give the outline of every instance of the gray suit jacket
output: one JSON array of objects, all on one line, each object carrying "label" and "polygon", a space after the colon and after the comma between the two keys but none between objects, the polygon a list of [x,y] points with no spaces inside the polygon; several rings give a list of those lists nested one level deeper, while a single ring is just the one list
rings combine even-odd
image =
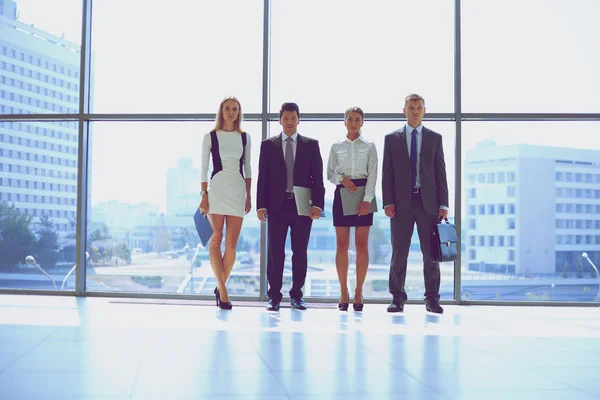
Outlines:
[{"label": "gray suit jacket", "polygon": [[[395,212],[401,214],[410,212],[412,200],[412,188],[410,160],[407,144],[405,127],[400,129],[385,136],[382,175],[383,206],[395,204]],[[420,156],[419,174],[424,210],[429,215],[438,215],[440,205],[449,206],[448,190],[444,157],[441,135],[423,126]]]}]

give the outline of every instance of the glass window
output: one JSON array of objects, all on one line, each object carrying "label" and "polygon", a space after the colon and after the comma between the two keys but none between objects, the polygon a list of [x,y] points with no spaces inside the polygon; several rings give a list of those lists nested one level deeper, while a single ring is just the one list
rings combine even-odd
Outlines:
[{"label": "glass window", "polygon": [[[549,2],[545,0],[532,0],[525,2],[510,0],[492,3],[475,0],[465,0],[461,2],[462,30],[462,62],[463,108],[464,112],[575,112],[580,113],[600,111],[597,95],[600,91],[600,80],[596,71],[600,70],[600,58],[590,55],[590,49],[597,48],[597,39],[600,35],[600,25],[596,23],[600,8],[596,1],[581,0]],[[558,98],[578,98],[582,104],[562,105]],[[574,78],[569,80],[557,79],[567,69]],[[535,21],[536,36],[531,35],[531,21]],[[510,32],[506,32],[505,26],[511,26]],[[544,19],[538,18],[543,9]],[[480,85],[485,78],[487,85]],[[556,59],[556,54],[561,54],[560,58]],[[516,99],[514,93],[520,94]]]},{"label": "glass window", "polygon": [[495,205],[491,204],[489,205],[488,206],[488,215],[494,215],[495,213]]},{"label": "glass window", "polygon": [[[87,267],[87,291],[112,290],[135,292],[178,293],[178,287],[189,273],[192,278],[183,290],[185,294],[212,294],[216,282],[209,263],[208,250],[200,245],[192,217],[199,204],[200,179],[199,170],[203,135],[213,129],[213,122],[93,122],[92,127],[92,145],[90,149],[91,218],[88,222],[88,237],[94,238],[88,244],[90,256]],[[259,296],[260,225],[254,208],[245,218],[238,244],[237,261],[228,284],[230,295]],[[251,139],[252,193],[256,193],[257,166],[261,139],[260,123],[246,122],[242,126]],[[127,273],[109,276],[97,273],[99,265],[127,267]],[[144,152],[139,151],[140,142],[146,143]],[[131,162],[132,151],[136,153],[136,163]]]},{"label": "glass window", "polygon": [[505,237],[503,236],[498,236],[497,238],[498,242],[498,246],[500,247],[504,247],[505,245]]},{"label": "glass window", "polygon": [[507,197],[515,197],[516,193],[516,191],[515,186],[507,186]]},{"label": "glass window", "polygon": [[485,236],[479,236],[479,246],[481,247],[485,247]]},{"label": "glass window", "polygon": [[[0,220],[8,216],[20,221],[18,226],[0,224],[0,236],[3,248],[10,250],[3,252],[1,263],[7,267],[3,272],[8,278],[0,280],[0,288],[21,289],[54,290],[54,285],[50,279],[40,278],[39,274],[22,273],[22,267],[15,267],[19,264],[24,264],[25,256],[32,255],[43,270],[48,272],[57,280],[57,276],[53,269],[58,265],[72,267],[74,263],[74,244],[71,238],[75,233],[75,227],[71,225],[69,219],[60,214],[60,211],[76,212],[76,206],[57,204],[51,195],[56,185],[66,183],[63,179],[56,178],[49,182],[40,182],[30,180],[25,176],[36,163],[30,159],[28,150],[14,153],[21,160],[20,164],[3,171],[5,180],[0,185],[1,198],[8,203],[0,203]],[[23,140],[24,133],[31,124],[39,124],[64,130],[58,122],[24,121],[18,124],[0,121],[0,130],[15,138],[14,142],[19,143],[22,149],[29,150],[32,141]],[[40,212],[47,216],[47,220],[41,219],[35,211],[27,206],[32,203],[37,203],[39,198]],[[52,166],[56,170],[67,171],[76,176],[77,169],[57,166]],[[32,217],[31,221],[21,218],[27,214]],[[61,281],[57,281],[57,288],[60,288]],[[72,194],[70,198],[75,199],[77,194]],[[46,154],[55,154],[50,149]],[[18,236],[14,235],[18,230]],[[19,239],[17,244],[15,237]]]},{"label": "glass window", "polygon": [[[396,113],[402,112],[403,98],[410,93],[419,93],[424,97],[429,112],[453,112],[453,2],[427,0],[415,2],[387,0],[379,2],[305,0],[300,2],[272,2],[272,73],[271,112],[278,112],[280,104],[291,99],[299,103],[301,112],[319,112],[323,110],[338,110],[342,112],[351,105],[357,104],[367,112],[371,111]],[[419,46],[411,46],[410,55],[399,58],[401,44],[407,40],[406,32],[422,32],[424,20],[430,28],[426,34],[419,35]],[[336,73],[333,75],[324,71],[323,66]],[[403,19],[399,30],[399,16],[409,16]],[[314,96],[324,90],[328,96]],[[308,20],[313,29],[306,29]]]},{"label": "glass window", "polygon": [[[500,288],[481,289],[486,284],[478,278],[493,280],[515,277],[543,276],[560,281],[565,260],[561,253],[567,253],[572,261],[572,268],[576,268],[577,256],[594,248],[584,248],[596,240],[588,237],[597,233],[596,221],[600,219],[593,211],[600,210],[597,200],[585,197],[591,194],[585,190],[600,190],[600,186],[585,183],[586,177],[584,168],[598,164],[600,157],[600,143],[593,140],[600,128],[600,122],[474,122],[467,121],[462,123],[462,139],[463,171],[465,175],[479,172],[484,168],[493,168],[510,172],[507,176],[507,181],[513,181],[506,189],[493,185],[478,185],[477,202],[482,204],[501,203],[505,209],[498,205],[495,212],[501,216],[505,210],[506,217],[489,218],[491,222],[479,225],[478,230],[471,229],[467,223],[463,224],[463,235],[485,235],[506,236],[507,248],[514,250],[514,258],[509,258],[514,265],[514,272],[498,272],[495,276],[475,278],[466,273],[462,274],[462,287],[467,290],[473,288],[470,299],[488,299],[492,297],[507,300],[529,301],[524,292],[519,292],[510,280]],[[507,262],[502,253],[487,250],[478,254],[478,260],[490,274],[494,265],[500,265]],[[571,291],[565,291],[557,301],[593,301],[596,293],[581,296]],[[545,300],[551,300],[542,294],[549,289],[542,284],[532,281],[528,291]],[[551,236],[532,234],[531,225],[543,232],[551,232]],[[470,261],[465,257],[461,271],[468,270]],[[519,196],[507,197],[513,194],[511,186]],[[550,218],[539,218],[540,212]],[[496,245],[500,248],[501,242],[497,239]]]},{"label": "glass window", "polygon": [[[244,112],[261,112],[262,91],[263,0],[201,1],[173,0],[168,3],[153,3],[142,0],[104,0],[93,2],[92,50],[95,55],[94,69],[93,102],[95,112],[110,113],[216,113],[219,102],[226,96],[233,95],[240,99]],[[288,61],[291,53],[298,61],[299,43],[289,37],[294,34],[288,29],[285,46],[272,45],[273,52],[283,53]],[[300,77],[288,70],[286,78],[297,82]],[[166,18],[166,11],[176,13],[176,18]],[[285,85],[286,95],[291,95],[291,86]],[[314,92],[306,88],[312,101]],[[290,53],[290,43],[297,47]],[[128,62],[114,62],[124,59]],[[290,69],[294,63],[288,63]]]},{"label": "glass window", "polygon": [[485,215],[486,213],[486,206],[484,205],[479,205],[479,210],[478,214],[481,215]]}]

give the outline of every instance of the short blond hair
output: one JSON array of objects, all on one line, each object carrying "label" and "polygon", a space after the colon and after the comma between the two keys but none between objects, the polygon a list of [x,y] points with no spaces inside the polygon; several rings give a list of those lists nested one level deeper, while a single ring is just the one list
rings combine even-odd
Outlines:
[{"label": "short blond hair", "polygon": [[360,114],[362,120],[364,121],[364,114],[363,110],[359,107],[355,106],[348,108],[345,112],[344,120],[346,120],[348,116],[351,112],[355,112],[359,114]]},{"label": "short blond hair", "polygon": [[423,106],[425,106],[425,100],[422,96],[412,93],[414,94],[409,94],[407,97],[406,95],[404,107],[406,107],[407,106],[409,101],[419,101],[419,100],[423,102]]}]

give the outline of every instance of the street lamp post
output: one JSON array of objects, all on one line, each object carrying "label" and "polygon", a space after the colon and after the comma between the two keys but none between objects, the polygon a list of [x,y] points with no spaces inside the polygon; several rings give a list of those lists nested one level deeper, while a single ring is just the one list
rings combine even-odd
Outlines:
[{"label": "street lamp post", "polygon": [[[586,259],[594,270],[595,270],[597,278],[600,279],[600,275],[598,269],[589,257],[587,253],[585,251],[583,254],[582,252],[582,257]],[[599,302],[600,300],[600,285],[599,283],[599,288],[597,296]]]},{"label": "street lamp post", "polygon": [[34,265],[36,267],[45,275],[51,280],[54,288],[56,291],[57,287],[56,284],[53,278],[40,267],[37,263],[34,257],[30,255],[28,255],[25,260],[26,263],[30,265]]},{"label": "street lamp post", "polygon": [[[67,280],[70,276],[75,270],[77,266],[77,264],[74,264],[74,265],[71,269],[67,274],[63,280],[61,286],[61,290],[64,289]],[[86,250],[86,262],[89,258],[89,254]],[[86,265],[87,267],[87,262]]]}]

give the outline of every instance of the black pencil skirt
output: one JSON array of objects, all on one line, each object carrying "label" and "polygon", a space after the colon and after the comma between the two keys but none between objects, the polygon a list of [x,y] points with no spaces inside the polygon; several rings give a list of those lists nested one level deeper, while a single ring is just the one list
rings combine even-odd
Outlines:
[{"label": "black pencil skirt", "polygon": [[[335,187],[334,199],[332,212],[333,216],[333,225],[336,227],[349,227],[368,226],[372,226],[373,222],[373,212],[359,217],[357,214],[345,216],[344,217],[340,189],[344,187],[341,183]],[[352,179],[353,184],[358,187],[365,186],[367,182],[367,179]]]}]

